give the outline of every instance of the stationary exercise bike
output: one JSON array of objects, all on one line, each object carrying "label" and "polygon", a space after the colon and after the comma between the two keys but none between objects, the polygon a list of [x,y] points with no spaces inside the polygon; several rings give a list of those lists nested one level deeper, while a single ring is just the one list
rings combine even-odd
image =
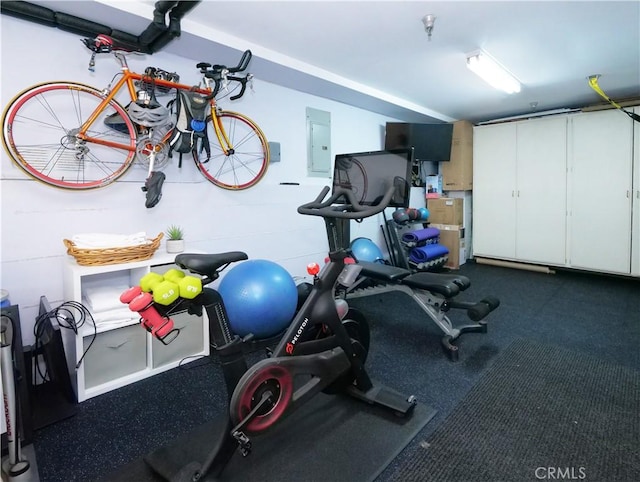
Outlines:
[{"label": "stationary exercise bike", "polygon": [[[165,344],[178,335],[169,314],[178,308],[200,316],[204,307],[209,318],[212,353],[221,363],[229,400],[229,409],[225,429],[220,435],[215,446],[205,461],[188,463],[176,474],[172,474],[172,480],[197,481],[206,476],[219,477],[237,449],[245,457],[251,452],[250,435],[265,431],[320,392],[348,394],[368,404],[379,406],[401,416],[411,415],[418,401],[412,396],[408,397],[383,386],[373,384],[364,367],[369,347],[369,330],[364,316],[348,307],[346,300],[335,300],[336,286],[349,286],[359,276],[360,266],[353,261],[347,249],[329,252],[327,263],[315,274],[311,291],[269,357],[247,368],[242,346],[250,341],[251,335],[242,339],[231,331],[222,297],[215,289],[206,286],[218,278],[221,272],[231,264],[249,258],[242,251],[216,254],[179,254],[174,261],[178,266],[202,277],[203,291],[193,300],[178,299],[173,305],[165,306],[142,302],[146,294],[134,288],[122,294],[121,300],[140,313],[142,325]],[[315,200],[298,208],[299,213],[350,219],[364,218],[383,211],[395,191],[391,185],[378,205],[365,207],[358,204],[350,191],[338,189],[325,201],[329,188],[325,187]]]}]

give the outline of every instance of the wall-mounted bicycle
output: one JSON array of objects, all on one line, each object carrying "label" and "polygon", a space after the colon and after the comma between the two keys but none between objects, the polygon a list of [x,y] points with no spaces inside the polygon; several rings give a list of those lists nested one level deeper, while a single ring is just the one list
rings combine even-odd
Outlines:
[{"label": "wall-mounted bicycle", "polygon": [[[157,101],[156,95],[187,92],[201,104],[202,119],[192,119],[189,132],[200,139],[191,150],[196,166],[207,180],[224,189],[239,190],[254,186],[265,175],[269,161],[268,143],[261,129],[245,115],[221,109],[216,102],[216,95],[227,90],[228,83],[236,82],[241,90],[231,100],[241,97],[252,78],[251,74],[237,75],[247,69],[252,53],[247,49],[237,67],[197,63],[204,85],[196,87],[179,83],[179,75],[148,66],[143,75],[129,70],[125,54],[133,52],[104,34],[92,39],[81,39],[92,52],[89,70],[94,68],[96,54],[107,53],[114,55],[122,68],[104,90],[73,81],[40,83],[21,92],[10,102],[3,114],[3,144],[15,163],[33,178],[56,187],[75,190],[86,190],[105,186],[120,178],[136,161],[148,167],[149,174],[144,187],[147,208],[155,206],[160,199],[164,174],[159,170],[167,164],[172,153],[172,142],[178,139],[178,114],[171,107],[172,100],[164,106]],[[130,102],[125,106],[115,99],[122,89],[127,89]]]}]

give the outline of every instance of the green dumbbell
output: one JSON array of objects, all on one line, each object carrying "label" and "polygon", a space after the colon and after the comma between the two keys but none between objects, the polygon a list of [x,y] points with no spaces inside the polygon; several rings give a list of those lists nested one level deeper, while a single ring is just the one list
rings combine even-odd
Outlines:
[{"label": "green dumbbell", "polygon": [[182,279],[185,277],[185,273],[179,269],[173,268],[171,269],[170,269],[164,273],[164,279],[172,282],[177,283]]},{"label": "green dumbbell", "polygon": [[202,284],[201,279],[194,276],[185,276],[177,282],[179,288],[180,296],[187,299],[192,299],[202,292]]},{"label": "green dumbbell", "polygon": [[163,305],[168,305],[175,301],[180,295],[180,289],[177,284],[171,281],[165,280],[159,283],[154,285],[153,290],[153,300],[157,303]]},{"label": "green dumbbell", "polygon": [[154,286],[162,282],[164,278],[160,273],[151,272],[144,275],[140,280],[139,285],[143,292],[152,292]]}]

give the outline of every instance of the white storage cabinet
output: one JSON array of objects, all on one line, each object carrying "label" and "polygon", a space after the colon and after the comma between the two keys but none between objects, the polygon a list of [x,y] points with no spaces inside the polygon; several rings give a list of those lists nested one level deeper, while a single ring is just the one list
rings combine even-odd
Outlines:
[{"label": "white storage cabinet", "polygon": [[[634,154],[633,185],[632,230],[632,253],[631,274],[640,278],[640,123],[634,122]],[[640,116],[640,107],[636,107],[634,111]]]},{"label": "white storage cabinet", "polygon": [[[640,277],[640,124],[616,109],[611,109],[484,126],[474,127],[474,182],[473,203],[474,256],[511,260]],[[640,114],[640,107],[634,107],[635,112]]]},{"label": "white storage cabinet", "polygon": [[[630,274],[632,213],[633,183],[633,121],[621,112],[615,109],[574,115],[570,121],[570,164],[569,203],[570,207],[569,226],[569,263],[571,267],[623,274]],[[636,218],[640,217],[640,211],[636,210]]]},{"label": "white storage cabinet", "polygon": [[476,127],[474,131],[473,251],[473,255],[556,265],[565,265],[566,233],[567,117],[539,119]]},{"label": "white storage cabinet", "polygon": [[[87,322],[76,335],[72,330],[63,330],[65,350],[69,369],[80,402],[173,368],[181,364],[209,354],[209,327],[205,312],[201,318],[184,312],[171,315],[176,327],[180,329],[180,335],[168,345],[163,344],[140,326],[139,319],[133,311],[133,319],[120,326],[114,327],[98,325],[97,334],[93,342],[94,326]],[[67,260],[64,269],[64,300],[81,302],[88,289],[138,285],[140,278],[151,271],[162,273],[175,266],[173,262],[175,255],[161,253],[148,260],[137,262],[92,267],[80,266],[72,259]],[[78,364],[85,351],[84,359]]]}]

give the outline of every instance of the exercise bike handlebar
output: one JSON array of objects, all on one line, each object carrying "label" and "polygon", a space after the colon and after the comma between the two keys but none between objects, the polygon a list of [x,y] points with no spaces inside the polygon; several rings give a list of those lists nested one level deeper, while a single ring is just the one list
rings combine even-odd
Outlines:
[{"label": "exercise bike handlebar", "polygon": [[[358,203],[353,193],[350,189],[340,188],[335,188],[331,196],[327,199],[323,201],[330,189],[327,185],[324,187],[318,196],[314,201],[299,206],[297,210],[299,214],[319,216],[327,218],[354,219],[363,219],[372,216],[381,212],[387,207],[393,196],[395,191],[395,186],[391,185],[387,190],[379,203],[374,206],[364,206]],[[346,204],[333,204],[342,199],[346,200]]]}]

